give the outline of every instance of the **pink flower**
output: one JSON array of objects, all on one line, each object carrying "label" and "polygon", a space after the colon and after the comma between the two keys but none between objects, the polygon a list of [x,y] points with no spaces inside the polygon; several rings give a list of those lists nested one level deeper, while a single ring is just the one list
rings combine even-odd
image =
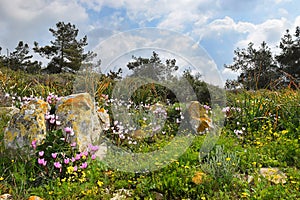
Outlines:
[{"label": "pink flower", "polygon": [[81,163],[83,164],[79,167],[82,169],[83,169],[87,168],[87,164],[88,166],[87,162],[83,162],[85,163]]},{"label": "pink flower", "polygon": [[75,162],[76,160],[73,156],[71,159],[71,162]]},{"label": "pink flower", "polygon": [[57,153],[53,153],[51,154],[52,158],[56,159],[55,158],[57,157]]},{"label": "pink flower", "polygon": [[54,166],[57,168],[61,168],[62,166],[60,162],[54,162]]},{"label": "pink flower", "polygon": [[78,167],[76,166],[74,166],[73,171],[77,171],[78,169]]},{"label": "pink flower", "polygon": [[80,160],[81,156],[80,154],[76,154],[75,159],[76,160]]},{"label": "pink flower", "polygon": [[83,151],[85,152],[82,152],[82,156],[83,155],[87,157],[88,156],[88,152],[87,151]]},{"label": "pink flower", "polygon": [[70,160],[71,159],[67,158],[65,160],[64,158],[64,163],[67,164],[68,164]]},{"label": "pink flower", "polygon": [[55,119],[53,118],[51,118],[49,122],[52,124],[56,123],[55,122]]},{"label": "pink flower", "polygon": [[47,163],[48,162],[43,159],[45,158],[40,159],[39,157],[38,159],[38,164],[41,165],[46,166]]},{"label": "pink flower", "polygon": [[75,147],[77,144],[78,143],[74,142],[70,144],[71,147]]},{"label": "pink flower", "polygon": [[40,158],[41,157],[44,155],[44,151],[40,151],[39,154]]},{"label": "pink flower", "polygon": [[90,144],[88,146],[91,152],[95,152],[98,151],[99,147],[98,146],[94,146]]},{"label": "pink flower", "polygon": [[56,121],[56,125],[59,126],[61,125],[61,121]]},{"label": "pink flower", "polygon": [[38,141],[34,140],[31,142],[31,146],[35,149],[36,149],[36,142]]},{"label": "pink flower", "polygon": [[91,157],[92,160],[95,160],[96,159],[96,155],[94,153]]}]

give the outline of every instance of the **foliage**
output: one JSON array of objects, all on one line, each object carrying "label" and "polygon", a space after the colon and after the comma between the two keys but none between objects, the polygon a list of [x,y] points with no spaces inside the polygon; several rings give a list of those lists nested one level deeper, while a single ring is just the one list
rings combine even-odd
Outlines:
[{"label": "foliage", "polygon": [[132,76],[145,77],[150,78],[153,80],[157,81],[168,80],[172,78],[173,77],[172,72],[178,70],[178,66],[176,66],[176,60],[174,59],[167,59],[164,64],[159,57],[157,53],[153,51],[151,58],[146,58],[131,56],[135,60],[127,64],[128,69],[133,70],[133,73],[134,72]]},{"label": "foliage", "polygon": [[279,62],[280,66],[280,68],[284,74],[290,81],[290,83],[294,83],[290,86],[298,88],[297,87],[297,82],[299,85],[300,81],[300,69],[299,65],[300,61],[299,59],[300,51],[300,28],[298,25],[296,28],[295,35],[295,39],[293,40],[292,36],[289,32],[289,30],[286,30],[286,34],[281,38],[281,41],[279,46],[281,50],[280,54],[276,56],[275,57],[278,62]]},{"label": "foliage", "polygon": [[[56,117],[52,112],[45,116],[52,124],[42,145],[24,148],[12,152],[5,149],[3,143],[4,129],[10,117],[1,116],[0,125],[0,193],[10,193],[17,199],[26,199],[31,195],[36,195],[46,199],[122,199],[153,199],[157,198],[166,199],[298,199],[300,195],[299,137],[300,95],[298,90],[289,90],[273,91],[262,90],[254,92],[243,91],[239,93],[229,92],[227,106],[223,108],[226,122],[215,148],[203,159],[199,161],[199,152],[206,138],[206,134],[194,136],[193,140],[183,154],[175,159],[170,159],[166,156],[153,161],[147,156],[147,165],[164,166],[154,171],[146,171],[142,173],[124,172],[112,167],[107,160],[93,160],[90,152],[81,152],[68,142],[72,134],[72,130],[59,127],[56,122]],[[130,141],[125,135],[126,123],[115,122],[118,118],[112,118],[111,127],[106,133],[115,144],[132,152],[147,153],[164,148],[171,142],[174,146],[175,151],[171,151],[172,155],[182,149],[185,143],[181,138],[175,141],[174,136],[178,129],[179,121],[186,109],[184,104],[176,102],[165,104],[160,100],[161,96],[156,96],[148,103],[136,103],[126,104],[118,99],[110,99],[111,92],[117,80],[107,76],[95,77],[100,81],[96,83],[97,105],[112,112],[111,108],[115,106],[123,106],[129,109],[124,113],[130,113],[131,119],[149,136]],[[7,93],[28,94],[32,90],[28,85],[31,79],[21,72],[15,73],[8,69],[1,69],[1,86]],[[259,171],[261,167],[279,167],[286,175],[286,183],[277,184],[269,181],[260,175]],[[62,89],[61,83],[49,86],[49,92],[45,89],[43,95]],[[124,154],[121,160],[118,156],[115,161],[122,160],[120,166],[135,164],[132,159],[126,159]],[[46,100],[53,103],[52,108],[58,97],[51,94]],[[161,125],[160,130],[154,135],[149,134],[157,125]],[[45,88],[44,81],[40,80],[34,87]],[[8,99],[14,97],[15,101],[23,98],[16,95],[9,95]],[[44,79],[51,78],[58,78],[58,76],[49,76]],[[74,172],[75,165],[79,171]],[[61,75],[61,79],[68,75]],[[40,96],[38,92],[33,94]],[[66,88],[61,93],[66,92]]]},{"label": "foliage", "polygon": [[247,49],[241,49],[243,50],[238,49],[234,51],[235,57],[233,58],[234,62],[232,65],[225,65],[225,67],[237,72],[237,71],[241,72],[239,76],[237,81],[242,84],[245,89],[250,90],[266,89],[269,88],[272,80],[277,79],[278,75],[277,74],[277,66],[276,66],[270,49],[264,41],[261,45],[260,49],[256,50],[253,43],[249,43]]},{"label": "foliage", "polygon": [[59,22],[55,25],[57,29],[50,28],[49,30],[55,38],[55,40],[50,42],[52,45],[47,45],[43,47],[39,47],[37,42],[34,43],[35,47],[33,48],[35,52],[48,59],[51,59],[48,65],[46,70],[50,73],[60,73],[64,70],[68,70],[70,69],[75,71],[79,70],[84,60],[91,56],[93,56],[93,52],[84,53],[84,47],[87,46],[87,36],[85,36],[81,39],[77,40],[76,38],[78,35],[78,30],[74,25],[70,23]]},{"label": "foliage", "polygon": [[295,89],[299,88],[300,80],[299,62],[300,48],[300,28],[296,26],[295,36],[294,40],[288,29],[281,39],[279,46],[281,52],[277,55],[273,55],[270,49],[264,41],[262,42],[260,47],[258,50],[254,48],[254,45],[251,41],[248,45],[248,48],[244,49],[237,48],[234,52],[235,56],[233,59],[233,64],[224,66],[234,71],[239,73],[237,80],[227,80],[226,85],[227,89],[235,89],[241,87],[248,90],[269,89],[281,89],[287,87]]},{"label": "foliage", "polygon": [[15,47],[15,51],[11,52],[7,57],[5,56],[0,56],[2,57],[1,59],[3,66],[7,66],[9,68],[13,70],[22,70],[32,74],[37,73],[41,70],[41,63],[40,63],[37,61],[32,62],[31,59],[33,57],[32,55],[28,55],[30,50],[28,44],[23,42],[24,41],[19,41],[19,42],[16,48]]}]

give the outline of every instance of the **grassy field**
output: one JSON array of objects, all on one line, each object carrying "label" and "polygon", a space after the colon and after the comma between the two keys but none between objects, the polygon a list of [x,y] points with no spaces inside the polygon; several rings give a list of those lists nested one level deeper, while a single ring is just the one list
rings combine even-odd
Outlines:
[{"label": "grassy field", "polygon": [[[122,158],[119,167],[113,166],[108,161],[95,159],[93,152],[96,147],[91,146],[88,152],[79,152],[74,145],[59,142],[63,134],[63,128],[49,131],[43,145],[37,146],[33,144],[12,154],[4,148],[4,129],[10,120],[6,113],[1,114],[0,129],[0,194],[9,193],[16,199],[26,199],[30,196],[35,195],[45,199],[192,199],[300,199],[300,92],[287,89],[280,91],[241,91],[237,93],[227,93],[227,105],[222,109],[225,116],[225,122],[215,146],[207,156],[199,158],[199,152],[205,140],[207,133],[194,135],[187,133],[184,138],[191,136],[190,142],[183,154],[171,159],[153,161],[153,166],[157,166],[157,170],[124,172],[124,167],[132,161]],[[19,106],[22,101],[20,97],[29,96],[46,98],[50,91],[60,96],[70,94],[72,90],[70,84],[73,80],[72,75],[62,75],[65,77],[45,76],[37,76],[33,78],[21,72],[13,73],[8,70],[3,69],[0,75],[2,106],[14,105]],[[108,139],[116,146],[129,150],[134,153],[146,153],[164,149],[171,141],[180,150],[187,140],[176,139],[181,111],[179,103],[165,105],[165,110],[160,110],[160,118],[165,115],[170,116],[158,133],[141,139],[133,136],[124,138],[120,135],[112,134],[112,129],[107,130],[104,135]],[[147,120],[138,110],[149,111],[149,106],[143,105],[130,111],[145,132],[154,129],[149,124]],[[109,99],[102,101],[98,99],[99,106],[109,110]],[[262,168],[269,168],[269,171],[280,172],[263,176],[261,172]],[[112,127],[118,127],[118,124],[112,121]],[[210,111],[207,104],[206,108],[213,114],[214,110]],[[28,152],[33,152],[33,156],[29,156]]]}]

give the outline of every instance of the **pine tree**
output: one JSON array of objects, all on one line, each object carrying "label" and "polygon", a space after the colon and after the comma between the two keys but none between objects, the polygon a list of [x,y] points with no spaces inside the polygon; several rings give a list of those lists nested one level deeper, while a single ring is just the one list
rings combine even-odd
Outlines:
[{"label": "pine tree", "polygon": [[59,73],[66,69],[71,70],[77,71],[81,68],[82,63],[87,57],[92,55],[92,52],[84,53],[84,47],[87,46],[87,36],[85,36],[81,39],[77,39],[78,34],[78,30],[73,24],[69,23],[65,24],[64,22],[58,22],[56,25],[56,30],[51,28],[49,30],[52,34],[55,39],[51,41],[51,45],[47,45],[43,47],[39,47],[37,42],[34,43],[35,47],[34,46],[34,51],[42,56],[48,58],[46,59],[51,59],[47,67],[47,71],[51,73]]}]

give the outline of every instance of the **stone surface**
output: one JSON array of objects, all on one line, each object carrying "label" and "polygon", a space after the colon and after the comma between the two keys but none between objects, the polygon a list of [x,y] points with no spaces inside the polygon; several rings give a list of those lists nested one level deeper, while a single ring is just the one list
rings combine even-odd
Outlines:
[{"label": "stone surface", "polygon": [[0,200],[12,200],[13,199],[12,195],[8,194],[2,194],[4,195],[0,195]]},{"label": "stone surface", "polygon": [[189,115],[190,123],[192,127],[197,133],[201,133],[210,128],[211,126],[211,120],[208,115],[206,109],[197,101],[192,101],[188,107],[188,111]]},{"label": "stone surface", "polygon": [[14,149],[18,147],[23,147],[27,145],[30,145],[33,140],[37,140],[37,145],[44,139],[46,134],[45,113],[49,111],[50,107],[48,103],[42,100],[33,100],[21,108],[20,112],[13,114],[11,119],[9,122],[8,126],[5,130],[4,135],[4,141],[6,148],[12,148]]},{"label": "stone surface", "polygon": [[[91,97],[88,93],[78,93],[80,94],[75,94],[65,97],[61,98],[57,103],[56,108],[56,115],[58,116],[58,120],[61,121],[61,127],[71,127],[74,131],[75,135],[72,142],[77,142],[81,151],[86,150],[89,144],[94,144],[99,145],[100,134],[103,130],[103,126],[101,126],[100,121],[98,116],[98,112],[95,107],[93,101]],[[101,120],[107,121],[107,119],[103,115]]]},{"label": "stone surface", "polygon": [[[63,129],[67,127],[71,127],[75,134],[71,141],[77,143],[81,151],[86,150],[89,144],[91,144],[99,146],[99,150],[95,155],[102,159],[106,154],[106,145],[100,142],[102,130],[110,126],[110,121],[109,116],[104,109],[96,109],[94,105],[94,101],[88,93],[81,93],[79,94],[75,94],[61,98],[57,103],[55,113],[61,123],[59,127]],[[33,100],[26,104],[19,110],[11,108],[2,108],[3,112],[8,113],[12,116],[4,135],[4,140],[6,148],[11,148],[15,149],[19,147],[29,146],[33,140],[37,140],[37,146],[45,138],[47,129],[45,114],[50,111],[50,107],[48,103],[42,100]]]},{"label": "stone surface", "polygon": [[6,115],[6,116],[11,118],[11,117],[17,113],[21,112],[19,111],[21,110],[15,107],[0,107],[0,118],[2,115]]},{"label": "stone surface", "polygon": [[277,168],[261,168],[259,172],[261,175],[270,181],[276,184],[282,183],[282,184],[286,183],[287,176],[281,171]]},{"label": "stone surface", "polygon": [[43,199],[37,196],[31,196],[27,199],[30,200],[43,200]]}]

